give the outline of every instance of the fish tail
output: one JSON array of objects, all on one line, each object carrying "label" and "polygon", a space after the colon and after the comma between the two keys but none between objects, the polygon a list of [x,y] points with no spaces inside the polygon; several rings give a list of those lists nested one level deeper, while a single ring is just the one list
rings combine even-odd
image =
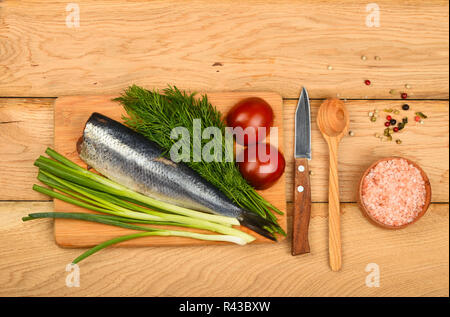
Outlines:
[{"label": "fish tail", "polygon": [[271,223],[257,215],[249,212],[244,212],[237,218],[242,226],[244,226],[265,237],[271,240],[276,241],[277,241],[275,237],[271,232],[266,229],[265,228],[265,227],[269,228],[271,227]]}]

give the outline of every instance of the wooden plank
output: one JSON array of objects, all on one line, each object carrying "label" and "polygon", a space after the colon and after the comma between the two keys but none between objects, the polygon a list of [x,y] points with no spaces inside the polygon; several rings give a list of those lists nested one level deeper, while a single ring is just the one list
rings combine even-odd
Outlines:
[{"label": "wooden plank", "polygon": [[31,190],[32,184],[36,182],[37,170],[33,165],[34,160],[44,153],[45,149],[53,144],[53,103],[54,99],[46,98],[0,98],[0,188],[4,189],[0,192],[0,200],[48,200],[47,196],[38,193]]},{"label": "wooden plank", "polygon": [[[427,214],[419,221],[410,227],[396,231],[378,228],[367,221],[355,204],[342,204],[343,254],[343,269],[339,273],[331,272],[328,266],[327,231],[327,204],[313,204],[310,234],[311,254],[294,257],[290,256],[290,238],[276,245],[222,246],[115,248],[106,249],[80,263],[80,287],[67,288],[64,283],[68,274],[64,268],[84,249],[65,249],[57,247],[52,236],[52,220],[39,220],[23,223],[19,219],[30,212],[52,211],[52,203],[12,203],[2,202],[0,206],[0,234],[2,238],[0,264],[0,296],[243,296],[449,296],[449,204],[432,204]],[[378,263],[380,271],[380,287],[367,288],[365,281],[368,274],[365,270],[368,263]],[[289,214],[293,207],[289,204]]]},{"label": "wooden plank", "polygon": [[[125,112],[119,103],[112,101],[113,96],[68,96],[59,98],[55,101],[55,150],[82,166],[86,166],[76,151],[76,142],[82,134],[85,124],[94,110],[120,121]],[[56,219],[55,224],[55,238],[57,243],[62,246],[81,247],[92,246],[121,234],[124,235],[128,232],[119,228],[83,222],[76,222],[65,219]],[[278,138],[276,146],[283,152],[283,101],[280,95],[270,92],[258,92],[254,93],[238,92],[219,92],[215,93],[208,93],[208,101],[222,113],[226,113],[238,102],[248,97],[257,96],[267,101],[272,107],[274,114],[274,126],[278,128]],[[159,237],[152,239],[147,238],[131,240],[121,244],[128,246],[143,245],[147,246],[156,245],[178,245],[216,244],[218,242],[212,242],[179,237]],[[283,176],[269,189],[259,192],[265,199],[282,211],[286,210],[286,202],[285,177]],[[55,211],[68,212],[81,210],[74,206],[59,200],[55,200]],[[240,229],[254,236],[257,242],[267,243],[271,241],[242,226]],[[286,229],[286,215],[277,215],[278,222],[282,228]],[[201,232],[197,230],[188,229],[192,231]],[[281,235],[278,239],[285,239]]]},{"label": "wooden plank", "polygon": [[[380,27],[366,27],[367,1],[342,0],[338,1],[255,1],[237,2],[198,0],[187,4],[182,1],[77,1],[80,12],[80,28],[68,28],[65,21],[70,12],[66,12],[67,1],[11,1],[0,2],[0,96],[49,96],[97,94],[116,94],[132,82],[149,87],[161,87],[168,83],[191,89],[213,91],[235,90],[256,91],[271,90],[281,93],[283,97],[297,97],[300,85],[308,86],[311,98],[322,98],[339,94],[341,98],[399,98],[400,92],[407,91],[410,97],[417,99],[448,98],[449,72],[449,41],[448,1],[440,0],[431,1],[409,0],[396,1],[379,0]],[[372,81],[371,87],[364,84],[365,78]],[[398,90],[393,96],[389,93],[392,88]],[[361,60],[361,55],[368,56],[366,61]]]},{"label": "wooden plank", "polygon": [[[394,155],[409,157],[420,165],[424,169],[431,181],[433,193],[432,202],[449,202],[449,169],[448,138],[449,132],[448,101],[409,101],[412,113],[414,109],[423,110],[429,117],[424,126],[410,125],[401,136],[404,144],[382,143],[372,136],[377,132],[382,132],[383,119],[374,124],[368,121],[367,113],[375,108],[382,109],[386,107],[399,107],[403,102],[385,101],[364,101],[348,100],[346,104],[351,114],[351,128],[356,136],[344,138],[341,145],[339,162],[341,189],[341,200],[347,202],[356,202],[355,187],[365,168],[378,158]],[[45,151],[45,147],[53,143],[53,119],[52,99],[42,99],[0,98],[0,117],[2,122],[23,121],[0,125],[0,165],[0,185],[8,190],[0,192],[0,200],[24,200],[47,199],[46,196],[39,195],[31,190],[31,186],[35,181],[36,169],[32,162]],[[313,129],[312,133],[313,153],[310,169],[315,173],[311,176],[313,202],[327,202],[327,154],[325,144],[314,122],[315,115],[321,101],[312,101]],[[296,101],[286,100],[284,104],[284,131],[286,166],[286,193],[288,200],[292,202],[293,138],[294,116]],[[359,153],[355,155],[355,147]]]},{"label": "wooden plank", "polygon": [[[350,114],[350,130],[354,133],[353,137],[348,136],[344,137],[339,146],[339,177],[341,202],[357,202],[357,188],[360,178],[365,170],[375,161],[384,157],[399,156],[408,158],[420,165],[430,179],[432,190],[432,202],[449,202],[449,101],[409,101],[410,111],[403,111],[398,115],[390,114],[395,118],[400,119],[407,116],[410,122],[403,131],[394,135],[394,141],[397,137],[403,141],[400,145],[393,142],[383,142],[375,137],[375,133],[383,134],[386,113],[382,110],[386,108],[401,109],[404,101],[381,101],[347,100],[346,105]],[[314,99],[311,103],[312,137],[312,159],[309,165],[310,170],[314,173],[311,177],[312,197],[313,202],[328,202],[328,148],[315,122],[316,115],[322,101]],[[285,130],[285,156],[287,160],[286,178],[287,182],[286,188],[288,192],[287,196],[292,202],[293,192],[293,173],[294,163],[293,159],[294,117],[297,101],[290,100],[284,102]],[[415,111],[423,111],[428,117],[423,125],[417,123],[413,120]],[[379,109],[379,119],[374,123],[369,120],[368,113]]]}]

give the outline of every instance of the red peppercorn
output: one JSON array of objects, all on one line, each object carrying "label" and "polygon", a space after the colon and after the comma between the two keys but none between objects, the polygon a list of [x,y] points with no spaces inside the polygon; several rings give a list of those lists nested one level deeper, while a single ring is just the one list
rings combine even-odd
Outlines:
[{"label": "red peppercorn", "polygon": [[385,122],[385,126],[388,127],[390,126],[390,121],[386,121],[388,122]]},{"label": "red peppercorn", "polygon": [[398,127],[394,127],[393,130],[394,132],[398,132],[399,130],[399,128]]},{"label": "red peppercorn", "polygon": [[415,116],[415,121],[418,122],[419,122],[421,118],[419,116]]},{"label": "red peppercorn", "polygon": [[365,80],[365,84],[368,85],[372,84],[371,83],[371,81],[369,80]]},{"label": "red peppercorn", "polygon": [[401,96],[402,99],[406,99],[408,95],[406,94],[408,93],[402,93]]},{"label": "red peppercorn", "polygon": [[392,116],[389,115],[386,117],[387,121],[388,121],[392,120]]}]

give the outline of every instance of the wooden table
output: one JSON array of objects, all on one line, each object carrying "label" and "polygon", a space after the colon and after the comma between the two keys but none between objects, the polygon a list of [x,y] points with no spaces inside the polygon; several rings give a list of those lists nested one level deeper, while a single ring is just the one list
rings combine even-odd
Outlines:
[{"label": "wooden table", "polygon": [[[368,1],[191,1],[188,6],[184,1],[78,1],[80,17],[79,28],[66,16],[75,13],[64,1],[0,1],[0,255],[0,296],[108,296],[112,295],[135,296],[449,296],[449,56],[448,1],[379,1],[380,26],[368,27],[366,7]],[[46,197],[31,190],[37,171],[32,162],[53,142],[53,105],[55,97],[76,94],[116,94],[132,83],[151,88],[173,84],[181,88],[202,91],[274,91],[283,95],[287,167],[286,175],[289,216],[292,209],[293,141],[294,111],[301,86],[306,86],[312,99],[313,121],[322,98],[333,96],[347,100],[354,136],[344,138],[339,155],[342,208],[343,267],[340,273],[330,272],[327,261],[327,155],[324,141],[313,123],[312,186],[311,254],[295,257],[290,256],[290,239],[276,245],[126,248],[109,248],[80,264],[81,287],[66,288],[66,267],[82,250],[60,248],[54,244],[52,220],[22,223],[20,218],[30,212],[52,211],[53,205]],[[355,188],[360,174],[373,160],[390,155],[406,156],[419,163],[430,177],[433,191],[433,202],[428,212],[418,223],[399,231],[383,230],[368,223],[355,204]],[[382,123],[372,124],[366,115],[369,111],[399,106],[405,102],[400,99],[400,92],[407,92],[410,106],[429,115],[424,126],[411,124],[401,137],[403,143],[381,142],[372,135],[382,130]],[[366,287],[367,268],[370,263],[378,264],[380,272],[380,287]],[[363,84],[366,79],[372,80],[370,86]]]}]

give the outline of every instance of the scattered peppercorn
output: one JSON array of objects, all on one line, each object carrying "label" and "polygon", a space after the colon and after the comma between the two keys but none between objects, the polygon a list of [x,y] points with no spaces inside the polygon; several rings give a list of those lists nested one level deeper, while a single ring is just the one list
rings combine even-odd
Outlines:
[{"label": "scattered peppercorn", "polygon": [[362,57],[361,55],[361,59],[364,61],[367,60],[367,57],[363,55]]},{"label": "scattered peppercorn", "polygon": [[392,89],[388,92],[393,95],[397,93],[398,92],[394,89]]},{"label": "scattered peppercorn", "polygon": [[365,84],[368,85],[372,84],[371,83],[371,81],[369,80],[365,80]]},{"label": "scattered peppercorn", "polygon": [[421,118],[424,119],[428,118],[426,115],[421,112],[416,112],[415,114]]},{"label": "scattered peppercorn", "polygon": [[411,87],[409,84],[405,84],[405,88],[408,89],[412,88]]},{"label": "scattered peppercorn", "polygon": [[[381,136],[379,133],[375,133],[375,137],[380,139],[382,141],[393,141],[393,134],[399,132],[405,128],[409,120],[407,116],[401,118],[393,118],[394,115],[400,115],[401,110],[406,111],[411,109],[410,104],[404,103],[400,107],[390,108],[386,108],[382,110],[387,113],[386,116],[386,120],[384,123],[385,127],[384,132]],[[415,112],[415,116],[412,117],[417,123],[423,125],[428,117],[422,112]],[[376,112],[370,112],[369,114],[371,121],[375,122],[378,115],[376,114],[377,110],[373,110]],[[407,93],[403,92],[401,95],[403,99],[408,98]],[[394,139],[397,144],[402,144],[402,140],[398,139]]]},{"label": "scattered peppercorn", "polygon": [[407,93],[402,93],[401,96],[402,99],[406,99],[408,97]]},{"label": "scattered peppercorn", "polygon": [[349,131],[349,135],[352,136],[354,136],[354,132],[353,131]]}]

